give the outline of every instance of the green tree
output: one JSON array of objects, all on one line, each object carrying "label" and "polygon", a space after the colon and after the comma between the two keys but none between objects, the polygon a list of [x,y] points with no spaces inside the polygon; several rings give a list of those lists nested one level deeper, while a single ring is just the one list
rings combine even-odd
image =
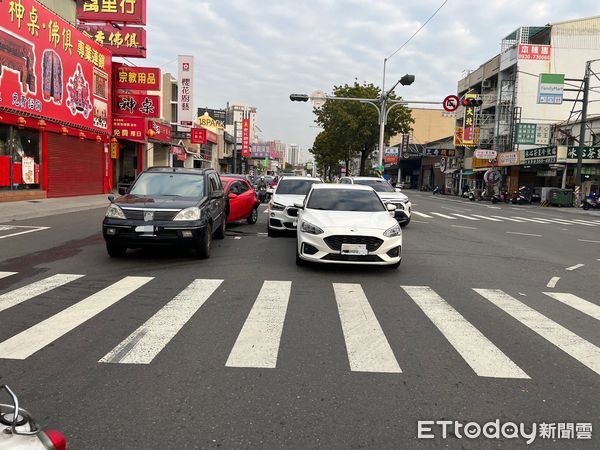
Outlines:
[{"label": "green tree", "polygon": [[[322,127],[327,136],[328,144],[326,148],[333,152],[332,158],[337,156],[339,161],[345,161],[347,169],[350,159],[360,155],[360,174],[364,176],[367,172],[366,162],[372,155],[378,145],[379,135],[378,113],[372,105],[362,103],[358,101],[329,100],[320,108],[315,108],[314,112],[316,116],[315,122]],[[410,124],[414,122],[409,109],[402,105],[397,105],[390,111],[386,125],[384,138],[385,142],[389,142],[389,138],[399,133],[407,133],[410,129]],[[333,95],[337,97],[377,99],[382,95],[380,88],[370,83],[360,84],[356,82],[352,85],[334,86]],[[395,93],[391,93],[389,99],[396,99]]]},{"label": "green tree", "polygon": [[284,170],[283,171],[287,173],[290,173],[294,171],[294,166],[286,162],[284,166]]},{"label": "green tree", "polygon": [[325,179],[331,179],[333,173],[339,171],[339,162],[344,158],[344,154],[335,143],[335,141],[327,131],[321,131],[316,137],[313,146],[309,151],[314,155],[314,158],[321,176]]}]

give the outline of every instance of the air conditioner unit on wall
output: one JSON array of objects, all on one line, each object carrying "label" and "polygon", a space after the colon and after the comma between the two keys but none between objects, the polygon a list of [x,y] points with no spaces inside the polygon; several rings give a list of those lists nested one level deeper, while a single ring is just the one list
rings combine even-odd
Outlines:
[{"label": "air conditioner unit on wall", "polygon": [[492,86],[491,80],[483,80],[482,83],[482,88],[491,88]]}]

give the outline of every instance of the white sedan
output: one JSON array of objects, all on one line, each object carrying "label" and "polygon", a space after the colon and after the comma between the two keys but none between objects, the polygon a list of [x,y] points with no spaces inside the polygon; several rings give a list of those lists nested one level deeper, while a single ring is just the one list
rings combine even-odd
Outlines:
[{"label": "white sedan", "polygon": [[299,209],[297,232],[296,262],[300,265],[306,262],[383,265],[396,268],[400,265],[402,254],[402,229],[394,217],[395,205],[391,204],[385,205],[372,187],[360,185],[340,184],[314,184],[303,204],[295,204]]}]

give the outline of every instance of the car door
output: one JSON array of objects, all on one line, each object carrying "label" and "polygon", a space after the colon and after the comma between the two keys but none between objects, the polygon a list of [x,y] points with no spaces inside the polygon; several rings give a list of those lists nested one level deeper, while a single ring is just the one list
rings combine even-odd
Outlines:
[{"label": "car door", "polygon": [[243,217],[241,211],[243,208],[243,200],[240,196],[240,181],[235,181],[230,184],[228,194],[233,194],[236,196],[229,199],[229,208],[230,210],[228,218],[229,221],[235,221],[239,220]]},{"label": "car door", "polygon": [[239,181],[239,187],[240,209],[241,218],[244,219],[250,216],[254,207],[256,198],[255,194],[248,183],[244,181]]},{"label": "car door", "polygon": [[216,174],[210,172],[209,177],[209,206],[210,214],[213,219],[213,231],[220,226],[223,220],[225,220],[224,213],[224,196],[218,197],[213,197],[214,192],[222,192],[222,185],[219,179]]}]

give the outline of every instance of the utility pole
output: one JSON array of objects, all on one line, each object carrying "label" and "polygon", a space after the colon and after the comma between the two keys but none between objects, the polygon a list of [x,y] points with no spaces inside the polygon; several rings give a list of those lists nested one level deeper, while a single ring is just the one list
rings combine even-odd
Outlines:
[{"label": "utility pole", "polygon": [[[587,112],[589,92],[589,84],[591,68],[591,61],[587,61],[586,64],[585,73],[583,81],[583,94],[581,118],[579,138],[578,155],[575,176],[576,193],[578,191],[581,197],[581,177],[583,153],[585,144],[585,140],[587,116]],[[578,206],[581,200],[582,199],[577,198],[576,201]]]}]

